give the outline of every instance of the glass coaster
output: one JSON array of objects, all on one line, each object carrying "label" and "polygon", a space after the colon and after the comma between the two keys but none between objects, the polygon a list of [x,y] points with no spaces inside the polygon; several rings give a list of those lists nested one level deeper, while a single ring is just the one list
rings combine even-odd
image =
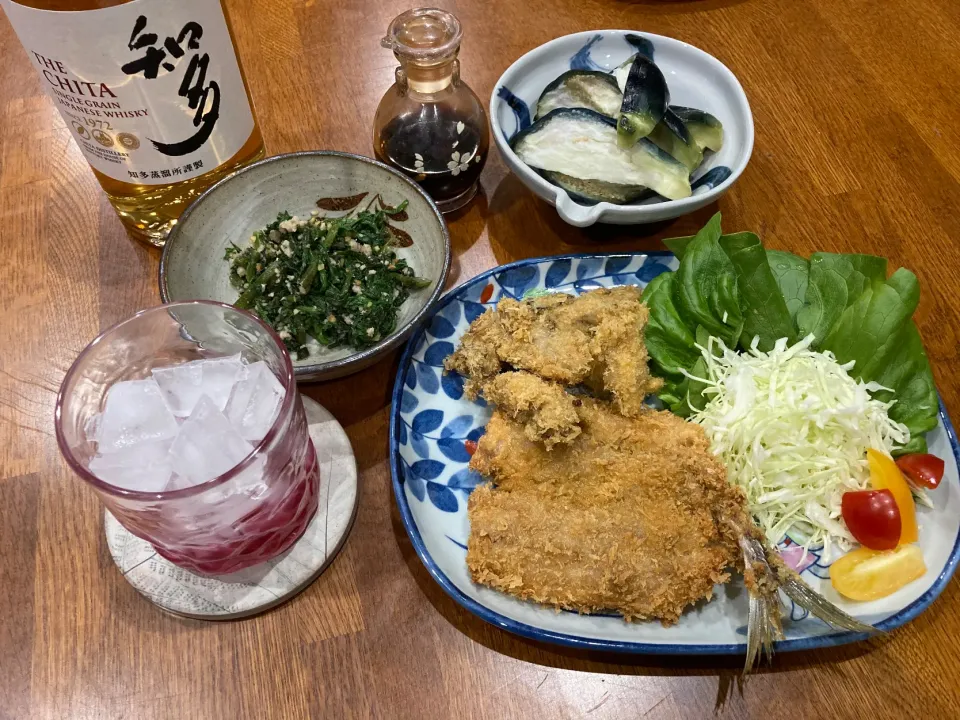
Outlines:
[{"label": "glass coaster", "polygon": [[226,620],[247,617],[263,612],[288,600],[311,584],[331,562],[345,542],[355,517],[359,494],[356,463],[350,442],[343,428],[331,414],[317,402],[301,395],[320,468],[319,509],[302,536],[293,546],[277,558],[229,575],[213,576],[201,575],[179,567],[160,557],[149,543],[131,534],[106,510],[104,520],[107,542],[112,557],[124,578],[139,592],[162,609],[178,615],[207,620]]}]

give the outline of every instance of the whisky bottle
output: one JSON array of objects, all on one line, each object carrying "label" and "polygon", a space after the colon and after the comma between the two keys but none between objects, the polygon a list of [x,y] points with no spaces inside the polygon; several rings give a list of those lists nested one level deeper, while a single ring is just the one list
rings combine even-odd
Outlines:
[{"label": "whisky bottle", "polygon": [[47,91],[124,225],[134,237],[160,247],[184,208],[207,188],[231,172],[264,156],[264,145],[234,45],[229,22],[219,0],[0,0],[3,8]]}]

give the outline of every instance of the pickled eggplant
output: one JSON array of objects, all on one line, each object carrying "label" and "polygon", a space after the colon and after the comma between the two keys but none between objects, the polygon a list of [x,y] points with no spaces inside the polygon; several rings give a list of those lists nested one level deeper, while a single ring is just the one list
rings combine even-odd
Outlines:
[{"label": "pickled eggplant", "polygon": [[538,100],[535,120],[543,117],[551,111],[561,107],[570,108],[585,107],[612,117],[619,112],[622,101],[622,94],[614,77],[608,73],[594,71],[572,70],[561,75],[546,87]]},{"label": "pickled eggplant", "polygon": [[599,202],[607,202],[615,204],[624,204],[632,202],[650,193],[649,189],[644,186],[623,185],[594,179],[580,179],[561,173],[540,170],[540,174],[549,181],[565,190],[573,200],[582,204],[591,204]]},{"label": "pickled eggplant", "polygon": [[647,187],[665,198],[678,199],[690,196],[689,170],[686,166],[645,138],[626,148],[618,145],[617,121],[598,112],[584,108],[561,108],[554,110],[514,137],[510,144],[520,159],[532,168],[551,173],[557,173],[581,180],[596,180],[615,185],[634,187]]},{"label": "pickled eggplant", "polygon": [[655,63],[638,53],[634,58],[627,75],[623,91],[623,98],[617,123],[618,143],[624,148],[630,148],[642,138],[647,137],[662,120],[669,103],[669,92],[665,78]]},{"label": "pickled eggplant", "polygon": [[637,54],[634,54],[612,71],[612,74],[617,82],[620,91],[622,96],[630,69]]},{"label": "pickled eggplant", "polygon": [[694,141],[701,150],[707,149],[717,152],[722,148],[723,140],[723,127],[719,120],[712,115],[704,111],[693,108],[671,105],[670,110],[683,122]]},{"label": "pickled eggplant", "polygon": [[703,151],[693,138],[686,125],[669,107],[665,113],[663,119],[653,130],[649,136],[650,141],[681,162],[692,172],[703,162]]},{"label": "pickled eggplant", "polygon": [[699,109],[669,105],[670,93],[664,76],[653,61],[650,53],[640,51],[609,73],[581,69],[565,72],[543,89],[536,106],[535,123],[510,141],[519,158],[548,181],[561,188],[577,202],[626,204],[655,193],[667,199],[679,199],[691,195],[690,177],[703,163],[704,150],[719,151],[723,142],[723,127],[717,118]]}]

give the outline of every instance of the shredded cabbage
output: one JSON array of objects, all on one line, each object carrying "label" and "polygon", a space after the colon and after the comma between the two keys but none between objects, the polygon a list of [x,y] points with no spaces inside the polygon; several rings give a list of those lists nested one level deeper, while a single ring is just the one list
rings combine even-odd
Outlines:
[{"label": "shredded cabbage", "polygon": [[888,411],[895,401],[883,404],[869,394],[882,389],[881,385],[854,380],[849,374],[854,364],[839,365],[832,353],[809,350],[815,336],[811,335],[788,348],[786,337],[777,341],[769,353],[758,351],[756,339],[749,351],[742,353],[727,348],[719,339],[711,337],[706,348],[698,345],[707,366],[706,377],[687,376],[706,385],[703,394],[709,401],[702,411],[694,411],[691,420],[701,425],[710,439],[712,451],[726,463],[729,480],[744,489],[753,515],[773,547],[786,536],[807,549],[821,547],[828,562],[836,550],[847,552],[855,543],[841,516],[841,496],[845,491],[865,489],[870,475],[865,452],[871,447],[888,453],[910,440],[907,427],[890,419]]}]

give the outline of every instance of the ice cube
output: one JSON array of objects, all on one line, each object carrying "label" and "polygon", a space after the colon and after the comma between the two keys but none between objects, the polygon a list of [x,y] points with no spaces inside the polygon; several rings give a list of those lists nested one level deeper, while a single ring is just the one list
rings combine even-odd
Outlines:
[{"label": "ice cube", "polygon": [[100,479],[120,488],[145,492],[159,492],[166,489],[172,475],[171,460],[168,452],[172,443],[171,438],[166,440],[141,442],[121,449],[115,452],[94,457],[89,464],[90,471]]},{"label": "ice cube", "polygon": [[237,428],[244,439],[252,443],[258,443],[266,434],[274,421],[285,393],[285,389],[265,362],[259,361],[246,367],[243,377],[236,385],[224,412],[235,428]]},{"label": "ice cube", "polygon": [[223,411],[230,397],[231,393],[245,366],[239,354],[228,357],[202,361],[202,393],[208,396],[215,404],[218,410]]},{"label": "ice cube", "polygon": [[173,472],[169,478],[169,481],[165,489],[168,491],[172,491],[184,489],[192,486],[193,484],[187,479]]},{"label": "ice cube", "polygon": [[188,417],[199,398],[203,394],[202,385],[203,361],[195,361],[173,366],[153,369],[152,374],[161,390],[168,406],[175,416],[182,418]]},{"label": "ice cube", "polygon": [[226,532],[228,527],[239,523],[241,519],[255,511],[263,505],[263,499],[270,489],[263,479],[266,463],[266,457],[258,456],[251,461],[250,465],[227,483],[201,495],[200,502],[212,506],[211,512],[215,512],[221,533]]},{"label": "ice cube", "polygon": [[102,415],[101,413],[96,413],[89,418],[84,425],[84,430],[85,436],[89,442],[99,442],[99,434]]},{"label": "ice cube", "polygon": [[189,416],[202,395],[206,395],[211,398],[219,409],[223,410],[229,398],[230,394],[244,367],[240,353],[229,357],[199,360],[163,368],[155,368],[152,372],[172,412],[179,418],[184,418]]},{"label": "ice cube", "polygon": [[208,396],[202,395],[189,418],[183,423],[170,451],[173,471],[192,484],[199,484],[212,479],[231,469],[253,450],[253,446],[244,439]]},{"label": "ice cube", "polygon": [[98,432],[98,450],[100,454],[112,453],[143,442],[164,440],[176,436],[178,429],[177,421],[166,405],[159,387],[153,378],[115,383],[109,390]]}]

